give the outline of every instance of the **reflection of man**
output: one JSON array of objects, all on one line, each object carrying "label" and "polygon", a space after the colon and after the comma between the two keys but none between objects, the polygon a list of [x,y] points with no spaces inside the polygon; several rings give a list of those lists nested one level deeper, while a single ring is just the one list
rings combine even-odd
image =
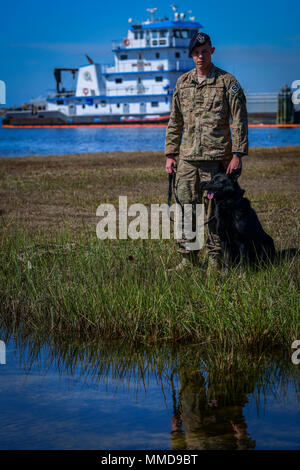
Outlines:
[{"label": "reflection of man", "polygon": [[[212,176],[221,169],[229,173],[233,170],[242,166],[241,157],[248,153],[248,135],[246,101],[242,88],[234,76],[215,66],[211,61],[211,57],[215,50],[208,35],[204,33],[197,33],[190,41],[189,52],[197,67],[178,78],[173,96],[171,113],[166,134],[165,148],[166,160],[166,172],[172,173],[177,157],[180,157],[177,171],[175,192],[177,201],[182,205],[187,204],[194,204],[204,202],[206,215],[209,219],[214,209],[214,200],[203,199],[203,193],[200,189],[200,182],[210,180]],[[208,224],[208,232],[209,236],[207,244],[209,266],[215,268],[220,267],[221,245],[216,230],[215,219]],[[179,252],[183,255],[183,259],[178,269],[197,262],[197,253],[189,251],[186,241],[183,238],[180,242]],[[231,138],[229,121],[232,116],[232,138]],[[195,219],[193,223],[195,230]]]},{"label": "reflection of man", "polygon": [[[181,450],[185,449],[194,450],[226,450],[253,449],[255,446],[255,441],[250,438],[247,433],[247,426],[243,414],[243,408],[247,402],[247,392],[242,392],[233,399],[229,397],[221,390],[218,391],[217,387],[209,387],[207,392],[205,385],[205,380],[199,372],[193,373],[189,373],[186,371],[180,371],[179,375],[181,384],[179,395],[179,404],[174,411],[174,415],[171,420],[172,427],[171,438],[171,446],[173,450]],[[185,432],[183,434],[182,425],[183,424]]]}]

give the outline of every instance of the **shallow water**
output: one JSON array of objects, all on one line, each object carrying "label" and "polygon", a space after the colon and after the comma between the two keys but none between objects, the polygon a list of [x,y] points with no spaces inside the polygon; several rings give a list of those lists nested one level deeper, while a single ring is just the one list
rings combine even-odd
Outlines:
[{"label": "shallow water", "polygon": [[[46,156],[51,155],[63,155],[69,153],[82,153],[144,151],[160,151],[164,149],[166,127],[150,128],[88,128],[84,127],[80,128],[60,129],[3,129],[0,125],[0,157],[10,157],[34,155]],[[300,128],[249,128],[249,147],[265,147],[295,145],[300,145]]]},{"label": "shallow water", "polygon": [[128,344],[87,344],[65,340],[63,345],[44,344],[33,340],[16,338],[6,341],[6,364],[0,365],[0,449],[227,449],[300,449],[300,415],[299,390],[300,366],[292,365],[289,357],[286,361],[273,358],[243,362],[224,374],[209,360],[205,360],[198,348],[185,346],[173,347],[141,347],[134,349]]}]

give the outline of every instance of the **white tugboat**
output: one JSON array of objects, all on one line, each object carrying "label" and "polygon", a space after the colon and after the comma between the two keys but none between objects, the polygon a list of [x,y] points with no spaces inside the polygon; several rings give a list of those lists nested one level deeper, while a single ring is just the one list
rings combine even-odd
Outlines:
[{"label": "white tugboat", "polygon": [[[114,66],[99,65],[86,55],[89,64],[76,69],[55,69],[56,91],[55,95],[47,97],[44,108],[40,111],[33,105],[27,110],[8,112],[2,127],[86,126],[129,125],[165,125],[169,117],[173,90],[179,76],[194,67],[193,61],[188,55],[188,48],[191,37],[202,27],[194,18],[178,11],[176,6],[172,5],[174,18],[155,18],[156,8],[147,9],[151,17],[140,24],[136,24],[130,17],[128,34],[123,40],[113,42]],[[71,72],[76,82],[76,89],[67,91],[63,88],[61,78],[63,72]]]}]

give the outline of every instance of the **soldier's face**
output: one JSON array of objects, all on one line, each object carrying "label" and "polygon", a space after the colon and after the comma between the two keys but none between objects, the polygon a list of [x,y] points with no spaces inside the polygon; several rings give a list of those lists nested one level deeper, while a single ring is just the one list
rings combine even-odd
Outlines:
[{"label": "soldier's face", "polygon": [[211,64],[211,56],[214,52],[215,48],[210,46],[209,44],[203,44],[205,45],[200,45],[194,48],[191,53],[193,59],[196,66],[203,68],[206,67]]}]

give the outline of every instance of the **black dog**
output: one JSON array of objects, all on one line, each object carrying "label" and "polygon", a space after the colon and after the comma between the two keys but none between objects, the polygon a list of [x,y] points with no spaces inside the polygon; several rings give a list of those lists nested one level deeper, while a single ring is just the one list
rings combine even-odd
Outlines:
[{"label": "black dog", "polygon": [[238,177],[240,176],[241,170],[237,169],[228,174],[222,173],[217,173],[210,182],[201,184],[201,189],[208,190],[207,198],[215,200],[215,211],[217,232],[220,238],[221,242],[225,265],[240,263],[244,266],[249,263],[253,265],[259,262],[273,261],[275,256],[275,249],[273,240],[263,229],[254,210],[251,207],[249,200],[243,197],[245,191],[241,189],[237,181]]}]

